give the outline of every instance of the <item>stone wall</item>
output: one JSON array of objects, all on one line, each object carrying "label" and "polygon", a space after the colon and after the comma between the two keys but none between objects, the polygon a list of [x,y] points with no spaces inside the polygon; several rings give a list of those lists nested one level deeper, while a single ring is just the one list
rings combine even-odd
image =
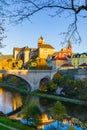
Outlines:
[{"label": "stone wall", "polygon": [[82,80],[87,79],[87,69],[72,69],[70,70],[59,70],[59,72],[65,75],[75,76],[73,77],[78,80]]}]

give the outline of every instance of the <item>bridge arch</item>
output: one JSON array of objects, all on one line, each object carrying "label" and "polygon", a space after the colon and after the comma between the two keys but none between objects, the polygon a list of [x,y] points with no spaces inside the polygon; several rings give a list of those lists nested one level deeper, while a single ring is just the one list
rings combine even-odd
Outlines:
[{"label": "bridge arch", "polygon": [[24,80],[30,85],[31,91],[33,91],[39,88],[39,86],[41,79],[46,78],[51,80],[53,77],[53,75],[59,70],[0,70],[0,73],[5,74],[11,74],[21,78]]},{"label": "bridge arch", "polygon": [[44,77],[40,80],[39,87],[40,88],[42,84],[47,84],[50,79],[51,78],[47,76],[45,77]]},{"label": "bridge arch", "polygon": [[28,86],[27,89],[28,91],[32,91],[30,90],[32,89],[30,84],[28,84],[30,83],[25,80],[27,79],[24,79],[24,77],[18,75],[12,74],[6,74],[9,76],[13,76],[23,80],[27,85]]}]

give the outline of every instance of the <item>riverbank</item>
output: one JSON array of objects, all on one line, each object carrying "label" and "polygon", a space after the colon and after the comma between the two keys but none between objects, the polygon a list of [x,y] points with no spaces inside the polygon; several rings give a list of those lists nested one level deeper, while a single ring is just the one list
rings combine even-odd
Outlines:
[{"label": "riverbank", "polygon": [[72,99],[60,96],[47,94],[46,93],[42,93],[35,91],[31,92],[28,92],[28,94],[32,96],[36,96],[46,98],[57,100],[65,102],[68,102],[81,105],[87,106],[87,102],[85,101],[74,99]]},{"label": "riverbank", "polygon": [[9,119],[9,118],[4,117],[0,116],[0,129],[2,125],[3,127],[4,125],[4,129],[2,130],[11,130],[9,129],[14,130],[36,130],[33,128],[29,127],[26,125],[24,125],[18,121]]},{"label": "riverbank", "polygon": [[38,96],[39,97],[52,99],[61,101],[66,102],[68,102],[81,105],[87,106],[87,102],[82,100],[74,99],[69,98],[61,96],[48,94],[37,91],[29,92],[22,89],[16,87],[16,86],[8,84],[2,83],[0,83],[0,84],[2,87],[7,89],[8,90],[15,91],[19,92],[22,96],[29,96],[27,95],[34,96]]},{"label": "riverbank", "polygon": [[15,92],[18,92],[23,96],[27,95],[28,93],[29,92],[23,89],[18,88],[17,86],[13,84],[1,83],[0,82],[0,86],[3,88],[7,88],[5,89],[8,90]]}]

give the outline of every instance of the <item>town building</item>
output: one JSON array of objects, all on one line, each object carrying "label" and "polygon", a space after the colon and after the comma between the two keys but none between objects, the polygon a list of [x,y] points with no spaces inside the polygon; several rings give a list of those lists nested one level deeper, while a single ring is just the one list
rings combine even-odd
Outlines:
[{"label": "town building", "polygon": [[68,47],[63,47],[65,48],[61,49],[62,50],[57,53],[57,58],[64,58],[69,56],[70,58],[72,55],[72,47],[70,43],[69,42]]},{"label": "town building", "polygon": [[87,53],[80,53],[82,54],[76,53],[78,54],[74,54],[72,57],[72,64],[74,67],[75,68],[82,68],[80,67],[85,68],[86,67],[87,61]]},{"label": "town building", "polygon": [[45,43],[45,41],[43,37],[41,36],[38,40],[37,44],[37,48],[30,48],[27,46],[26,46],[22,48],[15,47],[13,50],[13,57],[16,59],[21,59],[25,65],[29,60],[30,62],[30,59],[34,59],[38,57],[40,59],[45,59],[47,62],[48,67],[54,69],[67,69],[82,68],[87,68],[87,53],[83,53],[79,54],[80,53],[74,54],[72,51],[72,45],[69,43],[71,42],[69,42],[67,47],[62,48],[59,52],[55,52],[54,46],[53,48],[50,44]]},{"label": "town building", "polygon": [[68,70],[66,69],[70,70],[68,69],[74,69],[74,66],[71,64],[67,63],[62,65],[61,65],[60,69],[63,70]]},{"label": "town building", "polygon": [[71,63],[72,59],[71,61],[72,53],[72,47],[70,43],[69,42],[68,47],[65,48],[65,46],[62,50],[61,48],[61,51],[58,52],[53,55],[52,60],[53,65],[53,69],[57,69],[61,68],[62,65],[67,64],[73,64]]}]

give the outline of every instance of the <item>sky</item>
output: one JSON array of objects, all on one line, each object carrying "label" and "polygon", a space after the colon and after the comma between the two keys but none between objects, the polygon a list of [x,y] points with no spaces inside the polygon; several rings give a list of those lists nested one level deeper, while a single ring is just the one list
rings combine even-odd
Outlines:
[{"label": "sky", "polygon": [[[3,44],[6,45],[4,48],[0,48],[0,52],[4,55],[11,54],[13,54],[13,49],[14,47],[18,47],[20,48],[26,46],[28,46],[30,48],[37,48],[37,43],[40,36],[44,36],[43,37],[46,43],[52,45],[55,49],[55,51],[59,51],[64,47],[66,47],[66,44],[62,45],[61,43],[64,39],[62,37],[61,33],[67,31],[68,25],[72,22],[72,18],[66,17],[57,17],[59,16],[53,17],[49,16],[49,12],[48,15],[46,12],[42,11],[40,12],[35,14],[31,17],[31,21],[25,20],[20,24],[13,24],[6,22],[5,26],[6,28],[5,35],[8,37],[3,40]],[[72,44],[74,54],[75,53],[80,53],[87,52],[87,19],[85,18],[79,18],[78,23],[78,28],[82,41],[80,44]]]}]

